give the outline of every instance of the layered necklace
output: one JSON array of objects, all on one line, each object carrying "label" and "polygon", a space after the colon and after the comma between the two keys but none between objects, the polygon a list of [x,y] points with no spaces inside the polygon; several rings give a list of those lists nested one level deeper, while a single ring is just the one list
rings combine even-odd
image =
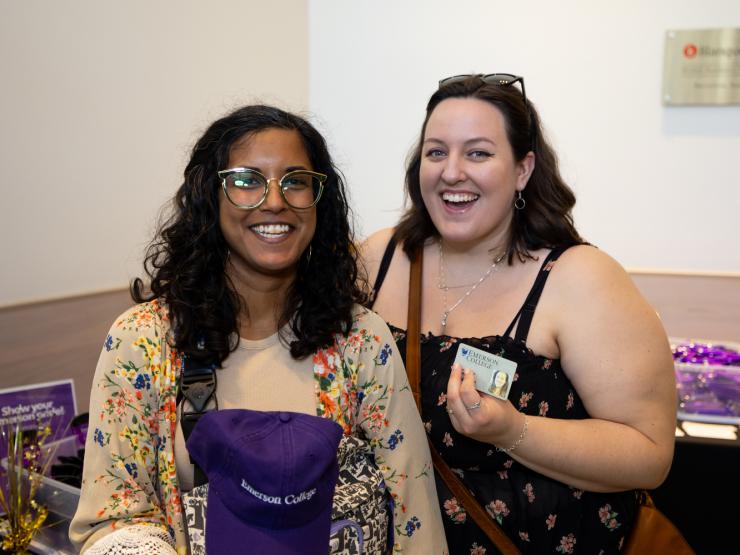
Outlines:
[{"label": "layered necklace", "polygon": [[448,286],[446,282],[443,244],[441,238],[438,243],[439,251],[439,267],[438,288],[443,291],[444,310],[441,319],[442,334],[444,334],[448,318],[451,312],[455,310],[462,302],[472,294],[475,289],[495,271],[501,261],[505,258],[507,251],[494,260],[490,267],[486,270],[476,282],[469,286],[468,290],[448,309],[447,302],[448,290],[456,286]]}]

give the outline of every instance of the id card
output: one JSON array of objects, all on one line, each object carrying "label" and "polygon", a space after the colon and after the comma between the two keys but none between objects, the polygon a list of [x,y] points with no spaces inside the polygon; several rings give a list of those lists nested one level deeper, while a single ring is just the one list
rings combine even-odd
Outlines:
[{"label": "id card", "polygon": [[474,371],[476,388],[480,391],[503,400],[507,400],[517,365],[515,362],[468,345],[459,342],[456,356],[454,362],[464,368]]}]

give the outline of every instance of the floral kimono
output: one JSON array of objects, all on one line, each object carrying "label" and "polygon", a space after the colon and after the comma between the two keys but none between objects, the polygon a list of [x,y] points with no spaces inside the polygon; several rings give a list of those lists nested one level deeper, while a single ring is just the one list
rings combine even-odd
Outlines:
[{"label": "floral kimono", "polygon": [[[71,540],[84,550],[118,529],[165,538],[180,555],[188,552],[183,510],[175,465],[174,440],[177,423],[177,393],[183,363],[180,354],[171,345],[167,309],[156,301],[136,305],[116,320],[104,344],[95,374],[91,398],[89,432],[87,440],[81,499],[70,529]],[[394,552],[441,554],[447,551],[440,515],[437,508],[434,479],[425,435],[395,343],[385,323],[374,313],[358,307],[350,334],[336,336],[333,345],[315,353],[312,359],[315,388],[316,414],[341,424],[345,434],[367,438],[394,501]]]}]

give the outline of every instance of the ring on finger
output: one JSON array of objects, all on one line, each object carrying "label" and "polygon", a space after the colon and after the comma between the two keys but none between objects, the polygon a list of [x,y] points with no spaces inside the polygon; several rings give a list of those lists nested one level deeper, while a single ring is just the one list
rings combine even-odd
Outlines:
[{"label": "ring on finger", "polygon": [[452,408],[447,408],[446,410],[449,415],[453,415],[454,413],[454,412]]},{"label": "ring on finger", "polygon": [[480,408],[481,404],[481,400],[479,397],[479,400],[473,404],[469,406],[464,407],[469,411],[475,410]]}]

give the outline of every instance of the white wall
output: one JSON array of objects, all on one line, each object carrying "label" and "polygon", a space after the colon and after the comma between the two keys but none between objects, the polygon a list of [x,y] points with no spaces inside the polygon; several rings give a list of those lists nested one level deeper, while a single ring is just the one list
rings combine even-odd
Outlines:
[{"label": "white wall", "polygon": [[141,271],[142,253],[151,236],[159,208],[175,191],[190,148],[207,124],[237,105],[261,100],[308,113],[326,133],[347,176],[362,235],[396,222],[401,209],[403,161],[418,133],[427,100],[439,77],[464,72],[510,71],[525,75],[529,96],[536,102],[562,159],[564,173],[578,195],[577,222],[584,235],[630,267],[740,272],[737,160],[740,149],[740,107],[663,108],[660,99],[664,31],[670,28],[740,27],[740,3],[735,0],[625,2],[458,0],[281,0],[273,3],[250,0],[175,1],[0,0],[0,306],[123,286]]},{"label": "white wall", "polygon": [[309,2],[310,78],[310,105],[333,146],[334,152],[348,179],[354,204],[358,209],[361,235],[395,224],[400,214],[405,157],[418,135],[426,103],[440,77],[473,72],[510,72],[525,76],[527,93],[537,106],[561,160],[563,173],[577,194],[576,222],[583,235],[629,268],[740,272],[740,180],[737,173],[740,154],[740,107],[662,107],[661,100],[664,37],[666,30],[740,26],[740,2],[733,0],[580,1],[422,0],[313,0]]},{"label": "white wall", "polygon": [[140,275],[143,249],[151,238],[159,208],[176,190],[192,144],[211,121],[241,104],[262,100],[301,112],[308,104],[307,0],[260,1],[256,0],[156,0],[98,1],[0,0],[0,305],[125,286],[130,277]]}]

